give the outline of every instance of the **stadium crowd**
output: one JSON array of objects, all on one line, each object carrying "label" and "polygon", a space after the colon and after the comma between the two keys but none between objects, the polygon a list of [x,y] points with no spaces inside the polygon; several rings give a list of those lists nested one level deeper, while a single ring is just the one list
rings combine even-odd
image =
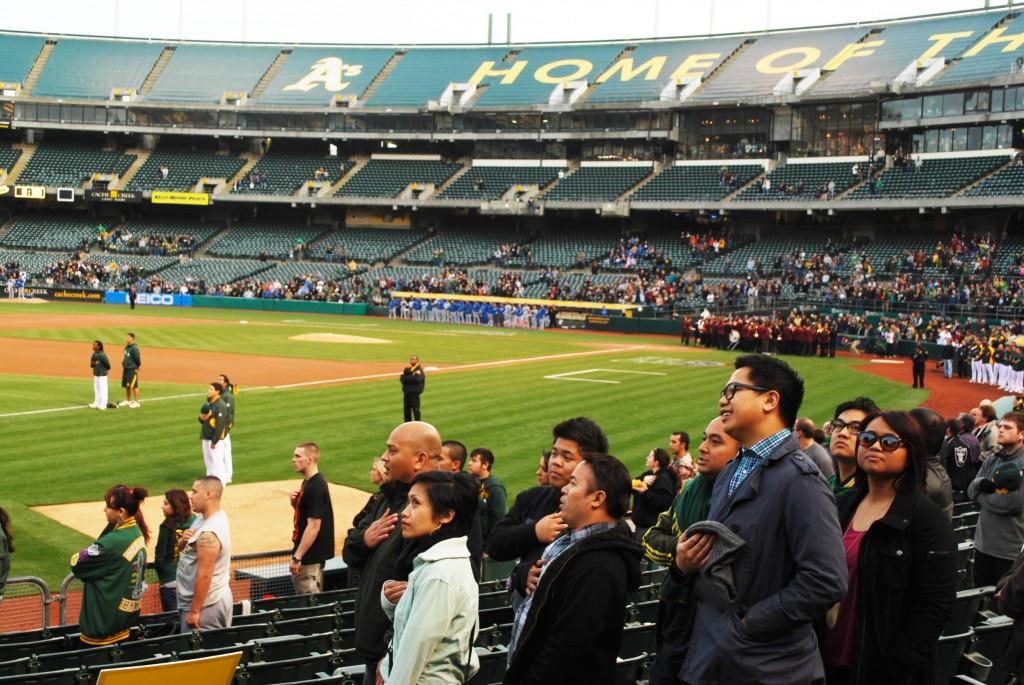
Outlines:
[{"label": "stadium crowd", "polygon": [[[609,438],[595,421],[580,416],[556,424],[538,467],[536,484],[508,500],[491,449],[467,447],[420,420],[401,424],[387,437],[385,450],[371,471],[376,491],[353,521],[341,549],[354,593],[354,649],[364,663],[364,683],[467,682],[482,665],[477,649],[478,583],[484,558],[515,563],[507,584],[513,619],[502,659],[503,683],[613,683],[631,599],[643,581],[643,564],[668,567],[659,589],[649,683],[934,683],[949,673],[937,657],[939,636],[957,629],[957,588],[990,588],[991,607],[1012,617],[1024,616],[1024,562],[1024,413],[998,411],[987,400],[948,420],[931,410],[887,411],[867,397],[836,397],[834,410],[821,428],[800,413],[806,387],[800,376],[778,356],[738,355],[695,452],[685,431],[672,432],[666,447],[651,447],[637,476],[611,452]],[[231,625],[231,592],[219,571],[231,544],[220,479],[208,476],[195,481],[191,494],[168,490],[157,550],[162,577],[178,580],[160,596],[180,613],[182,631]],[[85,583],[81,639],[87,647],[127,640],[139,614],[140,578],[131,569],[146,560],[143,542],[150,534],[139,508],[147,489],[117,486],[105,493],[108,526],[96,543],[74,556],[71,571]],[[323,563],[335,553],[319,549],[323,516],[330,515],[329,495],[314,495],[322,479],[317,445],[302,442],[291,459],[303,482],[290,498],[297,511],[292,564],[296,592],[321,592]],[[11,518],[0,509],[0,598],[14,555]],[[954,525],[974,526],[973,564],[958,552]],[[225,384],[211,383],[205,415],[222,411]],[[1019,673],[1022,651],[1015,646],[1001,657],[1011,671]],[[179,538],[180,562],[166,546]]]}]

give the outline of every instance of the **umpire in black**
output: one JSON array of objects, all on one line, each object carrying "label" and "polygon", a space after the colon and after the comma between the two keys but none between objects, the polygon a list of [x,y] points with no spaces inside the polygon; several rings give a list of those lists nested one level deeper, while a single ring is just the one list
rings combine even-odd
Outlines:
[{"label": "umpire in black", "polygon": [[418,356],[414,355],[410,358],[410,365],[404,369],[400,379],[403,388],[404,404],[404,421],[421,421],[420,397],[424,390],[425,384],[425,375]]},{"label": "umpire in black", "polygon": [[928,354],[918,341],[915,346],[912,357],[913,388],[924,388],[926,363],[928,359]]}]

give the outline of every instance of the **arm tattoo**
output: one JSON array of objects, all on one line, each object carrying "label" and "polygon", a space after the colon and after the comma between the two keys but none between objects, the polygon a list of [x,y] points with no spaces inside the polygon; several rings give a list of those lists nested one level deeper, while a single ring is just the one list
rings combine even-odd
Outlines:
[{"label": "arm tattoo", "polygon": [[210,532],[203,532],[200,536],[196,544],[197,548],[200,548],[210,550],[219,550],[221,546],[217,536]]}]

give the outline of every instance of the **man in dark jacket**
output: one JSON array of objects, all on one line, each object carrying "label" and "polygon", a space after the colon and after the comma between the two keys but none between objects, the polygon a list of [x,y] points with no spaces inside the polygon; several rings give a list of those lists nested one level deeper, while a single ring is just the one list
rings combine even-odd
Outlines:
[{"label": "man in dark jacket", "polygon": [[735,600],[731,600],[702,569],[712,555],[715,536],[695,535],[681,539],[671,573],[682,576],[697,573],[694,589],[697,608],[689,649],[679,676],[686,683],[789,685],[793,683],[823,682],[825,675],[813,626],[847,591],[846,558],[833,497],[816,466],[801,452],[788,427],[794,424],[804,394],[803,381],[784,361],[765,355],[745,355],[734,360],[735,369],[718,402],[724,430],[742,445],[740,455],[716,478],[708,519],[723,524],[745,542],[731,564]]},{"label": "man in dark jacket", "polygon": [[554,440],[548,466],[549,485],[534,487],[519,494],[509,512],[496,523],[487,540],[485,550],[489,556],[499,561],[519,559],[510,579],[513,607],[517,608],[526,596],[526,583],[529,570],[540,557],[545,547],[563,532],[566,526],[559,511],[560,490],[569,483],[573,470],[583,459],[583,455],[588,452],[607,453],[608,443],[604,433],[598,425],[586,417],[576,417],[556,425],[553,430]]},{"label": "man in dark jacket", "polygon": [[388,645],[390,624],[381,606],[380,595],[384,581],[394,578],[395,561],[402,548],[401,528],[395,524],[407,503],[407,497],[413,478],[420,472],[429,469],[429,461],[440,454],[441,440],[437,430],[429,424],[420,422],[407,422],[394,429],[388,438],[386,449],[381,457],[388,471],[389,482],[381,488],[382,496],[363,520],[363,524],[349,530],[343,548],[343,559],[348,565],[359,569],[361,578],[355,601],[355,648],[366,664],[364,683],[368,685],[375,683],[376,668]]},{"label": "man in dark jacket", "polygon": [[973,434],[974,426],[974,421],[969,414],[962,414],[956,419],[950,419],[947,429],[950,435],[943,445],[940,454],[940,458],[951,479],[951,485],[956,497],[962,502],[966,497],[966,491],[977,472],[981,463],[980,454],[981,449],[977,437]]},{"label": "man in dark jacket", "polygon": [[928,355],[920,343],[917,343],[912,353],[912,362],[913,388],[924,388],[924,377]]},{"label": "man in dark jacket", "polygon": [[641,549],[621,519],[627,513],[631,488],[629,473],[617,458],[589,452],[575,468],[569,483],[562,490],[560,511],[568,529],[544,550],[536,589],[517,611],[510,641],[510,661],[503,682],[542,685],[554,683],[597,685],[614,683],[616,659],[621,642],[628,596],[639,586]]},{"label": "man in dark jacket", "polygon": [[410,359],[410,365],[404,369],[400,379],[402,385],[404,402],[403,410],[404,414],[404,421],[421,421],[420,399],[425,387],[425,374],[418,357],[414,354]]}]

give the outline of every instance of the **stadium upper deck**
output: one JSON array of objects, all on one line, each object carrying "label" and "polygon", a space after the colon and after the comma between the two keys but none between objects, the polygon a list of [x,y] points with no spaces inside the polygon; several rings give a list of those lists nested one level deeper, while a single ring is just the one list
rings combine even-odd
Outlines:
[{"label": "stadium upper deck", "polygon": [[371,109],[423,109],[434,103],[484,110],[574,106],[592,108],[632,105],[727,104],[809,101],[921,89],[944,88],[1024,80],[1024,16],[1002,10],[912,20],[821,29],[687,39],[539,45],[392,48],[337,46],[232,45],[76,38],[0,34],[0,76],[5,96],[22,99],[107,100],[116,95],[137,102],[206,106],[229,103],[255,108],[325,109],[337,100]]}]

